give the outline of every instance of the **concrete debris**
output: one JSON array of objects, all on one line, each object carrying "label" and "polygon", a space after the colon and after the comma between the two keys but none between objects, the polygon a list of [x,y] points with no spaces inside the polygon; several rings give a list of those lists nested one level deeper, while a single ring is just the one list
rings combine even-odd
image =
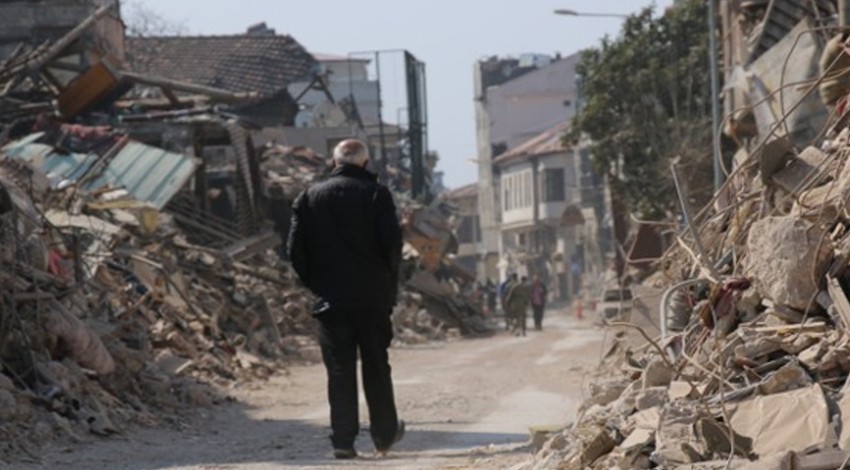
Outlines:
[{"label": "concrete debris", "polygon": [[[713,201],[688,221],[651,273],[634,268],[626,272],[628,279],[666,292],[658,316],[651,319],[662,333],[658,340],[644,324],[614,325],[617,334],[626,335],[641,329],[644,334],[618,343],[604,359],[577,416],[557,438],[569,444],[561,450],[536,455],[524,469],[579,468],[719,468],[816,469],[837,468],[848,461],[850,441],[850,264],[850,140],[850,111],[846,106],[850,84],[846,71],[845,39],[834,39],[827,48],[845,64],[825,79],[835,116],[820,128],[822,120],[799,119],[773,126],[794,111],[767,114],[751,109],[759,131],[753,139],[735,140],[739,147],[729,179]],[[775,46],[786,50],[801,27],[811,20],[795,0],[740,3],[735,10],[748,12],[728,19],[727,27],[738,28],[739,36],[764,39],[760,31],[783,31]],[[765,42],[758,67],[748,68],[749,78],[771,92],[788,54],[774,54]],[[579,459],[590,441],[610,444],[604,436],[619,444],[592,447],[611,450],[605,455],[589,454],[593,461]],[[783,26],[777,15],[791,5],[803,16]],[[739,89],[729,92],[753,104],[759,95]],[[802,55],[790,61],[808,65],[815,57]],[[804,107],[806,111],[825,116],[831,110]],[[819,7],[830,8],[830,2],[811,2]],[[760,17],[764,23],[742,25]]]},{"label": "concrete debris", "polygon": [[[39,444],[57,436],[110,435],[131,424],[151,425],[179,418],[194,407],[224,402],[228,388],[240,382],[265,379],[297,360],[320,361],[310,293],[299,284],[288,261],[280,258],[295,196],[329,172],[329,159],[314,149],[273,141],[253,145],[258,135],[285,135],[279,126],[259,129],[251,118],[227,106],[252,102],[255,91],[230,91],[135,73],[99,48],[113,39],[77,41],[111,9],[103,7],[64,36],[35,48],[21,44],[10,56],[0,58],[0,335],[0,441],[14,443],[0,448],[0,463],[7,454],[32,454]],[[447,221],[453,210],[444,203],[396,192],[406,243],[398,304],[394,312],[395,342],[422,343],[496,331],[473,296],[475,277],[453,261],[457,246]],[[392,189],[415,187],[420,193],[436,161],[415,170],[409,148],[383,151],[380,172]],[[143,98],[132,90],[135,83],[160,88],[168,101]],[[361,124],[344,130],[345,136],[363,131]],[[68,86],[59,86],[54,74],[60,71]]]},{"label": "concrete debris", "polygon": [[673,372],[667,364],[667,363],[659,359],[651,361],[644,369],[642,375],[641,388],[645,390],[651,388],[661,386],[669,386],[672,379]]},{"label": "concrete debris", "polygon": [[746,266],[746,275],[754,280],[759,293],[779,304],[806,311],[813,297],[820,290],[816,280],[821,279],[831,261],[832,241],[825,238],[823,229],[799,218],[787,216],[785,217],[768,217],[754,223],[749,233],[747,244],[748,260]]}]

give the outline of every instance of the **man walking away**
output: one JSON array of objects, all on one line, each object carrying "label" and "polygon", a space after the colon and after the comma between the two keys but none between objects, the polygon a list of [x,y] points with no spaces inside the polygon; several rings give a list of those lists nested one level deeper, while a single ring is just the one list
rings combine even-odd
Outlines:
[{"label": "man walking away", "polygon": [[531,298],[531,291],[527,277],[523,276],[521,280],[512,284],[507,295],[506,301],[510,315],[514,324],[513,330],[517,336],[526,336],[526,323],[527,311]]},{"label": "man walking away", "polygon": [[395,204],[388,189],[378,183],[375,175],[367,170],[369,155],[365,144],[354,139],[342,141],[333,151],[334,168],[328,179],[311,187],[297,197],[294,203],[288,250],[293,266],[301,280],[317,298],[313,313],[319,324],[319,341],[327,374],[332,433],[331,440],[336,458],[353,458],[357,456],[354,443],[359,432],[357,366],[358,351],[361,359],[363,383],[369,414],[371,436],[377,451],[385,453],[404,436],[404,422],[397,418],[388,352],[393,333],[390,315],[396,301],[402,240]]},{"label": "man walking away", "polygon": [[542,322],[547,300],[547,291],[546,286],[542,281],[539,274],[534,274],[531,289],[531,303],[533,312],[533,316],[535,328],[538,331],[542,330]]}]

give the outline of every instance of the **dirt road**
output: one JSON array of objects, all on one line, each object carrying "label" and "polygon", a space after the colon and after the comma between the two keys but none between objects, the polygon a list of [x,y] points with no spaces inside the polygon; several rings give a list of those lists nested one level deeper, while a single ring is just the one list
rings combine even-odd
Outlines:
[{"label": "dirt road", "polygon": [[[597,364],[603,333],[587,320],[575,321],[562,311],[548,311],[544,332],[529,331],[528,337],[518,338],[502,333],[494,337],[424,346],[392,348],[391,355],[400,414],[408,423],[407,436],[387,458],[374,455],[367,431],[362,432],[356,443],[361,456],[353,461],[335,461],[330,457],[328,436],[324,369],[320,364],[293,367],[287,375],[231,391],[238,402],[205,410],[201,416],[178,429],[132,429],[113,439],[93,439],[87,443],[48,448],[41,464],[20,464],[11,468],[79,470],[102,469],[259,470],[289,468],[321,469],[342,467],[423,469],[438,468],[507,468],[529,455],[528,426],[569,422],[582,396],[583,377]],[[367,416],[363,405],[362,420]]]}]

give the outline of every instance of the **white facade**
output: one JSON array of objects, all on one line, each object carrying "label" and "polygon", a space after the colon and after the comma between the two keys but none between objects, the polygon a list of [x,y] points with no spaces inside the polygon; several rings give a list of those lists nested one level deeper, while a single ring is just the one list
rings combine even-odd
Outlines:
[{"label": "white facade", "polygon": [[502,220],[500,231],[500,275],[505,276],[509,271],[528,276],[537,273],[548,279],[554,295],[566,299],[575,288],[569,269],[569,261],[577,250],[581,233],[578,227],[564,225],[564,214],[570,206],[576,207],[580,202],[574,152],[560,149],[557,153],[523,156],[496,163],[499,169],[500,205]]},{"label": "white facade", "polygon": [[579,197],[573,152],[564,151],[556,154],[545,155],[501,166],[499,186],[501,188],[500,201],[503,230],[524,225],[532,225],[539,222],[554,222],[560,220],[568,206],[579,202]]},{"label": "white facade", "polygon": [[575,116],[578,93],[575,70],[579,58],[578,54],[553,62],[547,66],[521,76],[513,80],[487,90],[487,112],[490,118],[489,140],[491,145],[503,144],[507,150],[515,147],[545,131],[560,122],[570,119]]},{"label": "white facade", "polygon": [[[544,156],[539,159],[538,172],[540,176],[538,181],[540,194],[539,213],[540,219],[550,221],[560,220],[564,212],[570,204],[576,204],[579,200],[580,194],[578,190],[574,153],[569,151],[564,153]],[[547,176],[557,177],[562,182],[553,188],[550,182],[550,188],[554,189],[554,198],[552,194],[547,197],[546,190]],[[563,190],[563,198],[558,197],[558,189],[562,184]]]},{"label": "white facade", "polygon": [[[481,255],[484,262],[483,270],[489,278],[504,274],[507,261],[502,258],[504,240],[501,233],[503,225],[509,227],[515,224],[530,223],[535,217],[534,204],[539,206],[539,214],[553,215],[558,209],[550,204],[528,203],[528,180],[529,176],[502,178],[494,169],[494,150],[498,155],[575,116],[578,97],[575,68],[581,56],[575,55],[549,62],[538,55],[532,63],[502,59],[497,60],[497,71],[505,64],[507,75],[493,78],[493,59],[476,63],[474,70],[474,81],[479,177],[479,209],[483,239]],[[509,193],[520,192],[514,197],[523,198],[525,202],[510,205],[506,210],[504,182],[511,185]],[[511,165],[500,169],[507,173],[524,171]],[[531,66],[531,70],[517,76],[510,71]]]},{"label": "white facade", "polygon": [[503,170],[500,176],[500,201],[502,216],[502,229],[514,226],[533,224],[535,220],[535,213],[534,209],[535,199],[534,195],[535,187],[534,183],[533,166],[531,162],[521,162]]}]

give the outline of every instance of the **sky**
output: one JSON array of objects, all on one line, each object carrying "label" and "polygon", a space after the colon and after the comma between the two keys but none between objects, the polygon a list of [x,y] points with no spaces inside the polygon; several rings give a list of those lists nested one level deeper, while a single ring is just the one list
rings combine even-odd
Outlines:
[{"label": "sky", "polygon": [[[491,55],[516,56],[525,53],[536,53],[568,55],[598,44],[605,35],[616,36],[623,19],[607,17],[573,17],[552,14],[555,8],[568,8],[577,12],[630,14],[654,3],[659,12],[671,4],[672,0],[375,0],[132,0],[137,4],[183,26],[186,35],[241,34],[250,25],[263,21],[279,33],[291,35],[311,52],[346,55],[350,52],[393,49],[407,49],[426,64],[429,123],[429,148],[438,152],[441,160],[438,169],[445,172],[445,184],[452,188],[477,181],[477,166],[469,160],[476,158],[476,145],[472,72],[474,62]],[[388,81],[403,80],[403,71],[399,77],[382,75]],[[385,119],[396,112],[384,110]]]}]

